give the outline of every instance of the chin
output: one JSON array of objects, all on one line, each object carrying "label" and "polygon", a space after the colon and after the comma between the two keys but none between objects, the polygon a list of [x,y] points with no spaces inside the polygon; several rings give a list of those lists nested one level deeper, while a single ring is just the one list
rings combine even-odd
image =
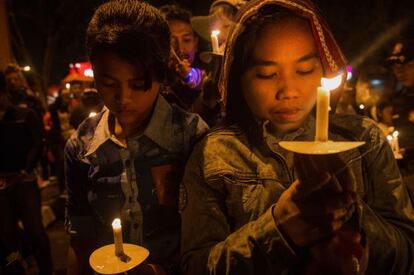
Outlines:
[{"label": "chin", "polygon": [[301,127],[303,123],[303,121],[293,121],[285,122],[287,121],[282,122],[278,121],[274,121],[276,122],[271,122],[272,128],[274,128],[276,131],[286,133],[294,131]]}]

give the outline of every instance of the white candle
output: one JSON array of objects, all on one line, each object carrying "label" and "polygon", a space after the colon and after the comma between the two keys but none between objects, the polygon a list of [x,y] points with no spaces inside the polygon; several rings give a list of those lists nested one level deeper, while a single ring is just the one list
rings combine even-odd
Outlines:
[{"label": "white candle", "polygon": [[219,53],[219,47],[218,38],[218,34],[221,32],[217,30],[213,30],[215,31],[212,31],[211,36],[211,41],[212,49],[213,53]]},{"label": "white candle", "polygon": [[322,142],[328,141],[328,129],[329,121],[330,99],[330,90],[334,90],[341,84],[342,80],[342,75],[339,75],[331,79],[322,78],[321,82],[322,86],[317,88],[316,113],[316,129],[315,140]]},{"label": "white candle", "polygon": [[392,135],[393,135],[394,147],[395,152],[399,153],[400,150],[399,145],[399,141],[398,139],[399,133],[398,131],[394,131]]},{"label": "white candle", "polygon": [[124,254],[123,247],[122,228],[121,222],[119,218],[115,218],[112,224],[112,225],[114,237],[115,250],[115,254],[116,256],[120,256]]},{"label": "white candle", "polygon": [[327,141],[328,139],[328,134],[329,114],[330,94],[329,90],[325,89],[322,87],[318,87],[317,92],[317,98],[316,105],[317,103],[316,116],[316,131],[315,140],[318,141]]}]

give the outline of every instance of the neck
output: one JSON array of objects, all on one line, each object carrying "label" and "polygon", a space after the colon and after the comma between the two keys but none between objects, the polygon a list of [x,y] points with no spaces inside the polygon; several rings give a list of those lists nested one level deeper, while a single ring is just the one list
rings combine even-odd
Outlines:
[{"label": "neck", "polygon": [[109,125],[112,133],[125,145],[127,145],[126,143],[126,139],[137,135],[143,132],[148,124],[149,120],[151,116],[150,114],[146,115],[144,119],[136,122],[134,123],[124,124],[122,123],[117,119],[113,116],[110,116]]}]

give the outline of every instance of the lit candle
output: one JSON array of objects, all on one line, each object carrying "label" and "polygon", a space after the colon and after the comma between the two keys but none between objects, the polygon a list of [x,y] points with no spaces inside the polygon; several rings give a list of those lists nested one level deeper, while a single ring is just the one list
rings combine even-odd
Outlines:
[{"label": "lit candle", "polygon": [[117,256],[121,256],[124,254],[123,247],[122,228],[121,222],[119,218],[115,218],[112,224],[112,225],[114,237],[115,251],[115,255]]},{"label": "lit candle", "polygon": [[342,75],[339,75],[331,79],[322,78],[321,82],[322,86],[317,88],[317,98],[316,102],[317,106],[316,113],[316,129],[315,140],[323,142],[328,141],[328,129],[329,121],[330,99],[330,90],[334,90],[341,84],[342,80]]},{"label": "lit candle", "polygon": [[212,49],[213,53],[219,53],[219,47],[218,36],[220,32],[219,30],[213,30],[211,34],[211,41]]},{"label": "lit candle", "polygon": [[395,152],[399,153],[400,150],[399,145],[399,141],[398,139],[399,133],[398,131],[394,131],[392,135],[393,136],[394,148],[393,148]]}]

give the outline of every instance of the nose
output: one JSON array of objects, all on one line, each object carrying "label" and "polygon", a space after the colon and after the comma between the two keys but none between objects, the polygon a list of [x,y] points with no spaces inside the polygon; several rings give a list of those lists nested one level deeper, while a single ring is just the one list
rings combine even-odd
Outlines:
[{"label": "nose", "polygon": [[291,76],[281,73],[279,77],[278,84],[278,89],[276,94],[276,98],[279,100],[286,100],[295,99],[299,97],[299,92],[297,88],[297,80],[295,79]]},{"label": "nose", "polygon": [[179,50],[179,54],[182,55],[188,54],[187,53],[187,49],[183,42],[181,41],[177,42],[178,45],[177,46]]},{"label": "nose", "polygon": [[129,88],[129,85],[120,85],[119,89],[116,94],[116,100],[119,104],[123,105],[128,104],[131,100],[131,96],[133,91]]}]

